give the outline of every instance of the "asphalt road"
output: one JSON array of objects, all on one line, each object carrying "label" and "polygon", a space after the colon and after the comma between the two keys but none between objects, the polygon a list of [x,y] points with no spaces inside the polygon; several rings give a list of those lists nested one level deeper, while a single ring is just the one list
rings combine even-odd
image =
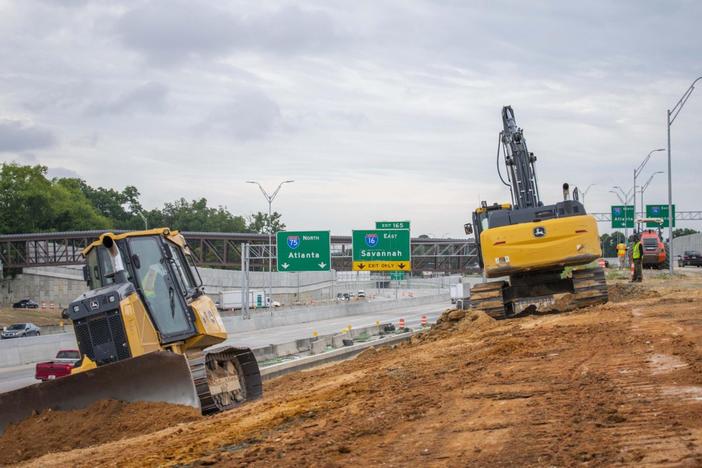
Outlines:
[{"label": "asphalt road", "polygon": [[[266,346],[270,344],[280,344],[303,338],[312,337],[315,330],[320,336],[338,332],[350,325],[354,328],[358,328],[373,325],[378,321],[382,323],[392,322],[397,326],[400,318],[404,318],[407,327],[416,328],[420,326],[422,315],[426,315],[429,324],[435,322],[439,315],[450,306],[451,302],[447,301],[434,304],[408,307],[400,309],[362,314],[313,322],[290,325],[247,332],[231,333],[225,344],[255,348]],[[34,364],[12,367],[0,368],[0,393],[6,392],[39,382],[34,379]]]}]

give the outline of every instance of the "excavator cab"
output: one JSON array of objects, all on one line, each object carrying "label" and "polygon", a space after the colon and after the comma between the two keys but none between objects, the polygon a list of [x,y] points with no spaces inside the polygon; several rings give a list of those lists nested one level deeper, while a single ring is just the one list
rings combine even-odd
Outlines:
[{"label": "excavator cab", "polygon": [[105,233],[83,251],[86,261],[84,276],[90,289],[70,304],[66,312],[73,323],[77,344],[83,360],[67,377],[27,387],[0,395],[0,434],[6,425],[45,409],[80,409],[102,399],[115,399],[125,401],[161,401],[197,407],[205,414],[226,410],[262,395],[262,383],[257,361],[249,348],[220,347],[204,351],[209,347],[220,344],[227,339],[226,329],[213,301],[206,295],[185,239],[176,231],[163,228],[121,234]]}]

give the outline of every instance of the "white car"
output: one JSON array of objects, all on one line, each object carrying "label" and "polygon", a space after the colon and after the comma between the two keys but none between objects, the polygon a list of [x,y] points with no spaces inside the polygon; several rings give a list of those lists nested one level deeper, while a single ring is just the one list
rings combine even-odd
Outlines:
[{"label": "white car", "polygon": [[366,296],[366,294],[364,290],[359,290],[357,294],[357,297],[361,298],[365,298]]}]

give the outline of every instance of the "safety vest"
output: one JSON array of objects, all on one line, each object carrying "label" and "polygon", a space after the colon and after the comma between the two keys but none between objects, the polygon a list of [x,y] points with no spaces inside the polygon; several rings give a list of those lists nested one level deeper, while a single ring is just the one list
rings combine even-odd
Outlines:
[{"label": "safety vest", "polygon": [[617,247],[617,252],[618,256],[625,256],[626,254],[626,245],[623,243],[618,243],[616,249]]},{"label": "safety vest", "polygon": [[634,244],[633,249],[632,259],[636,260],[640,258],[641,258],[641,243],[642,242],[638,241]]}]

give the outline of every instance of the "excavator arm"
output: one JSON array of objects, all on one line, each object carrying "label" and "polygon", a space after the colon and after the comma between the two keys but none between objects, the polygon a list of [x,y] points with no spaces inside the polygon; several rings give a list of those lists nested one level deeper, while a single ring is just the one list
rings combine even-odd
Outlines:
[{"label": "excavator arm", "polygon": [[502,108],[503,130],[500,135],[504,159],[508,173],[509,183],[513,204],[515,209],[543,206],[539,193],[535,169],[536,156],[528,151],[527,145],[523,134],[523,130],[517,126],[513,110],[510,105]]}]

